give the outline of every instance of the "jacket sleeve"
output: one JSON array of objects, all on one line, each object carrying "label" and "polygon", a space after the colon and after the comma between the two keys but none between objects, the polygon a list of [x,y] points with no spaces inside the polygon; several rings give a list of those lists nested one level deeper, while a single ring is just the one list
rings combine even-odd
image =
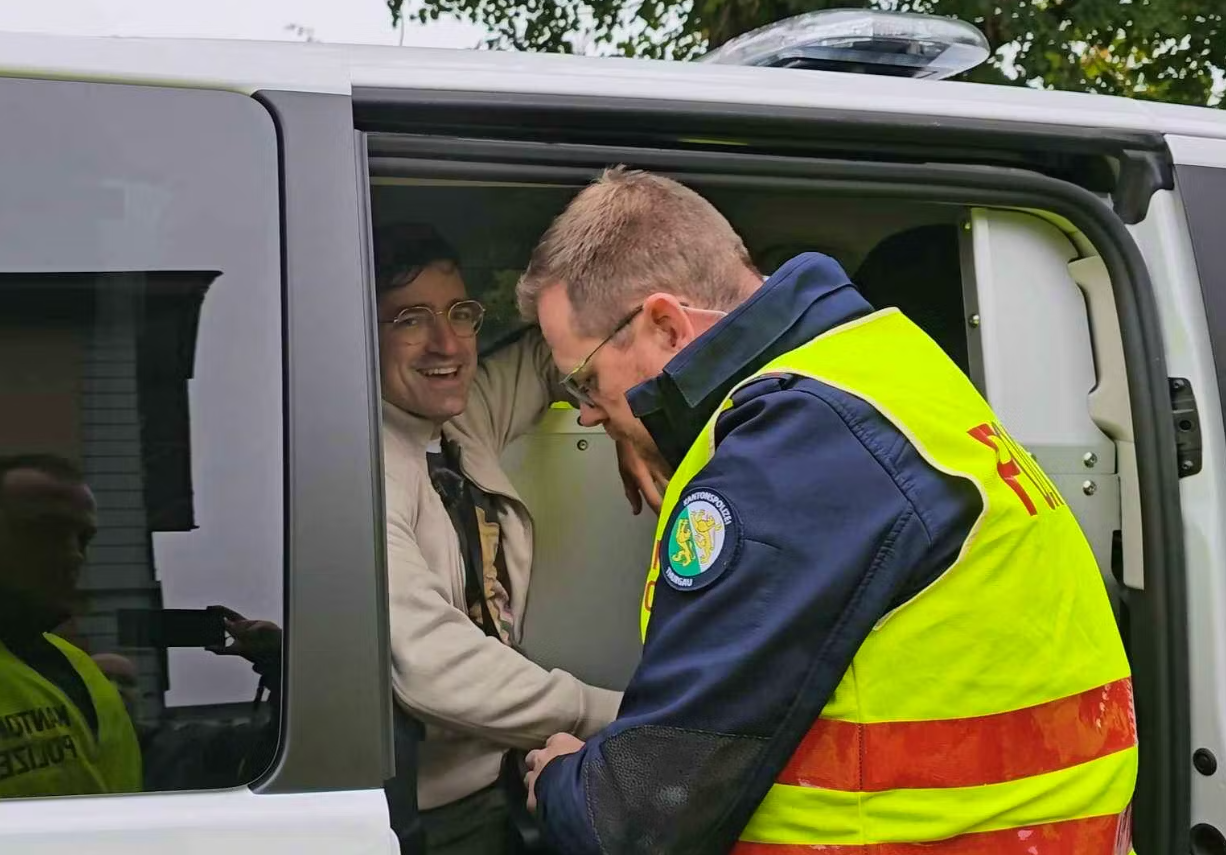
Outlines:
[{"label": "jacket sleeve", "polygon": [[[948,566],[978,513],[975,489],[930,468],[892,425],[861,402],[809,379],[767,378],[742,389],[717,424],[718,447],[711,462],[686,486],[665,531],[672,532],[687,499],[727,508],[722,545],[707,570],[691,578],[659,576],[642,660],[627,689],[619,718],[576,753],[550,762],[536,782],[541,821],[553,848],[569,853],[726,852],[825,703],[876,620]],[[661,569],[680,548],[664,535]]]},{"label": "jacket sleeve", "polygon": [[486,635],[461,611],[450,603],[441,576],[429,570],[415,540],[415,486],[389,473],[386,478],[390,619],[394,692],[399,703],[426,722],[489,739],[504,746],[533,749],[557,731],[593,734],[615,717],[621,694],[587,685],[565,671],[544,669],[513,649]]},{"label": "jacket sleeve", "polygon": [[561,377],[553,361],[549,348],[538,328],[530,327],[514,340],[483,359],[478,368],[469,405],[471,413],[465,415],[475,420],[487,431],[496,449],[500,451],[531,428],[553,402],[567,400],[560,385]]}]

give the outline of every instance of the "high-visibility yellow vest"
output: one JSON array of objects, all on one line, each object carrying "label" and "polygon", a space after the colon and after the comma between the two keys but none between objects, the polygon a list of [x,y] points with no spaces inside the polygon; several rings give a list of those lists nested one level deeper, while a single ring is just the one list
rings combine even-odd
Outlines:
[{"label": "high-visibility yellow vest", "polygon": [[[1033,458],[1012,439],[967,378],[921,330],[893,308],[835,328],[770,363],[755,375],[788,374],[810,377],[863,399],[893,423],[933,467],[976,484],[984,507],[954,564],[926,589],[879,621],[854,657],[832,696],[741,834],[737,855],[856,855],[1041,853],[1045,855],[1112,855],[1130,849],[1129,807],[1136,779],[1137,753],[1130,670],[1095,558],[1069,508]],[[660,565],[660,544],[678,498],[715,453],[715,418],[731,405],[731,393],[689,450],[666,491],[641,614],[645,637]]]},{"label": "high-visibility yellow vest", "polygon": [[130,792],[140,792],[142,784],[141,755],[135,731],[119,694],[86,653],[58,637],[48,634],[46,638],[62,652],[83,680],[94,705],[99,725],[96,736],[81,711],[62,691],[0,644],[0,798],[39,797]]}]

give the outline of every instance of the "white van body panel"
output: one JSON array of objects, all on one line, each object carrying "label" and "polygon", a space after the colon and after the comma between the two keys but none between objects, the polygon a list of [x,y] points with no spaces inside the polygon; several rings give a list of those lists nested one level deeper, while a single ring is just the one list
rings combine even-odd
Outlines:
[{"label": "white van body panel", "polygon": [[249,94],[264,89],[340,94],[349,93],[348,75],[344,62],[331,51],[292,52],[293,45],[244,41],[75,37],[35,34],[0,33],[0,76],[77,80],[226,90]]},{"label": "white van body panel", "polygon": [[1168,134],[1165,138],[1173,160],[1177,164],[1191,166],[1226,167],[1226,148],[1220,140],[1197,137]]},{"label": "white van body panel", "polygon": [[28,77],[93,80],[223,89],[247,93],[272,89],[346,94],[357,87],[602,98],[635,98],[787,108],[816,108],[882,115],[906,115],[938,128],[942,119],[970,119],[1058,126],[1159,132],[1226,140],[1226,114],[1219,110],[1148,103],[1133,99],[945,81],[918,81],[858,75],[617,58],[600,58],[506,52],[243,41],[81,37],[0,33],[0,75]]},{"label": "white van body panel", "polygon": [[[1200,283],[1186,224],[1183,204],[1177,190],[1157,192],[1150,202],[1147,218],[1131,229],[1157,287],[1154,291],[1162,327],[1168,375],[1189,380],[1195,395],[1203,445],[1203,468],[1197,475],[1179,480],[1187,573],[1191,733],[1192,749],[1206,748],[1221,760],[1226,754],[1226,633],[1221,617],[1226,611],[1226,516],[1226,446],[1220,396]],[[1208,823],[1218,828],[1226,827],[1226,788],[1220,775],[1209,777],[1192,773],[1191,824]],[[1216,142],[1218,163],[1226,165],[1226,143]]]},{"label": "white van body panel", "polygon": [[245,788],[218,792],[145,794],[138,797],[91,797],[0,801],[0,851],[25,855],[213,855],[394,855],[399,849],[388,824],[383,790],[267,795],[258,795]]}]

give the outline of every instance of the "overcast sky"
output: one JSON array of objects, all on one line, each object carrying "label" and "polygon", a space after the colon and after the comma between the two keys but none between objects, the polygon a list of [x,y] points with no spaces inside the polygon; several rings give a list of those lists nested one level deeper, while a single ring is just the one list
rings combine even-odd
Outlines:
[{"label": "overcast sky", "polygon": [[[185,0],[61,0],[40,4],[27,0],[0,0],[0,31],[24,31],[92,35],[152,36],[294,40],[303,37],[287,28],[297,26],[310,29],[318,41],[337,43],[398,44],[401,34],[392,27],[385,0],[208,0],[202,3]],[[404,45],[459,48],[476,47],[483,37],[483,29],[455,21],[442,21],[428,25],[407,23],[404,34]]]}]

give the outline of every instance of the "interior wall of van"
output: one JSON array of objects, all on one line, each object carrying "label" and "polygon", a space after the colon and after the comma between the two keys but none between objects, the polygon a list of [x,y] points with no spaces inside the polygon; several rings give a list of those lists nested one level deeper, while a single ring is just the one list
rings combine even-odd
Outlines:
[{"label": "interior wall of van", "polygon": [[[982,388],[1002,422],[1025,449],[1037,459],[1079,521],[1093,549],[1118,612],[1120,588],[1112,569],[1117,534],[1121,536],[1119,547],[1139,562],[1140,528],[1122,526],[1121,464],[1129,503],[1138,496],[1126,388],[1118,396],[1123,359],[1095,358],[1095,339],[1105,349],[1119,342],[1109,284],[1095,255],[1085,259],[1072,240],[1051,222],[1027,212],[973,209],[962,230],[970,246],[971,269],[966,272],[973,291],[972,347],[982,374]],[[1091,316],[1099,321],[1098,336],[1092,335]],[[1118,465],[1116,439],[1124,444]]]}]

